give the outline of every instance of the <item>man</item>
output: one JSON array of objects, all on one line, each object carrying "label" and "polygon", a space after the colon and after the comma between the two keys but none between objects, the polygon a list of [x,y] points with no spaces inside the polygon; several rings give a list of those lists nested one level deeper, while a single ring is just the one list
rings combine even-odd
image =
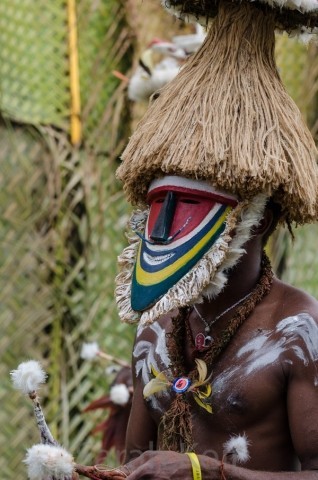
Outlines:
[{"label": "man", "polygon": [[[212,414],[207,412],[190,399],[192,411],[194,450],[199,456],[203,478],[211,479],[220,478],[220,467],[223,454],[223,446],[231,436],[246,435],[250,459],[244,463],[244,467],[231,465],[225,458],[224,473],[227,478],[240,479],[290,478],[290,473],[268,473],[273,472],[289,472],[302,469],[299,478],[309,479],[318,478],[318,450],[316,440],[318,436],[318,392],[317,388],[318,374],[318,302],[308,295],[274,278],[269,292],[255,308],[238,330],[232,340],[212,366]],[[166,369],[166,357],[168,353],[164,345],[165,335],[171,332],[173,319],[178,313],[173,313],[157,320],[157,327],[145,327],[138,332],[134,349],[133,369],[136,373],[134,399],[127,437],[127,461],[139,457],[126,466],[130,479],[145,478],[192,478],[190,463],[184,455],[170,452],[153,452],[160,442],[163,433],[159,428],[163,413],[168,407],[176,393],[172,391],[166,391],[164,396],[157,395],[153,403],[144,401],[143,392],[146,383],[139,366],[141,361],[148,366],[149,356],[158,369]],[[211,337],[219,337],[235,311],[231,306],[252,291],[260,276],[264,240],[272,226],[273,212],[268,208],[259,226],[254,229],[252,237],[245,246],[246,252],[229,274],[228,284],[216,299],[196,305],[199,314],[192,308],[187,320],[192,337],[202,330],[201,315],[211,327]],[[190,337],[184,337],[185,367],[190,371],[194,365],[193,355],[194,347]],[[217,322],[213,323],[216,317],[228,310]]]},{"label": "man", "polygon": [[318,479],[318,304],[314,299],[275,278],[263,248],[278,223],[303,223],[318,219],[318,174],[315,145],[296,108],[284,90],[277,73],[273,56],[275,27],[292,30],[307,22],[311,6],[306,4],[307,16],[303,16],[290,2],[284,11],[246,1],[238,3],[220,0],[215,11],[209,2],[167,1],[181,13],[207,17],[216,15],[205,44],[174,80],[155,100],[125,150],[119,174],[131,202],[146,207],[132,216],[130,243],[120,257],[116,291],[120,317],[128,323],[139,322],[133,354],[134,397],[127,437],[127,463],[123,469],[130,480],[148,478],[261,480],[266,479]]}]

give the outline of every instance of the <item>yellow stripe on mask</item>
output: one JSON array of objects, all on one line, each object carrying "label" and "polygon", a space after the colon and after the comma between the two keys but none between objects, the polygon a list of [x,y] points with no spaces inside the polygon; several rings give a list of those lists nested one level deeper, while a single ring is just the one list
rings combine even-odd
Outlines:
[{"label": "yellow stripe on mask", "polygon": [[137,261],[136,266],[136,279],[139,284],[145,286],[150,286],[159,283],[163,281],[167,278],[172,275],[182,267],[198,253],[211,238],[221,226],[229,212],[231,211],[232,207],[227,207],[223,214],[218,220],[211,230],[195,245],[187,252],[175,262],[159,271],[155,272],[148,272],[142,269],[140,262],[141,244],[139,248]]}]

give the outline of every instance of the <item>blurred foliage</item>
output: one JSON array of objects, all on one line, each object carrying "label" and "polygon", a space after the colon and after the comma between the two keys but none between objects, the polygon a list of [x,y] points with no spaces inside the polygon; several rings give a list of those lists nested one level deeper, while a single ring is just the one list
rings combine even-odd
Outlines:
[{"label": "blurred foliage", "polygon": [[[285,87],[296,103],[309,126],[317,143],[318,113],[317,103],[318,77],[317,45],[313,43],[306,45],[295,38],[290,38],[286,34],[277,36],[276,47],[276,55],[279,72]],[[275,232],[270,241],[269,248],[271,257],[275,270],[281,278],[297,287],[306,290],[318,299],[318,260],[315,254],[315,245],[314,238],[318,231],[317,224],[293,228],[295,238],[294,242],[286,228],[280,228]]]},{"label": "blurred foliage", "polygon": [[83,414],[82,410],[92,399],[106,392],[111,378],[104,375],[104,364],[85,362],[79,358],[82,341],[96,340],[104,351],[129,360],[134,329],[119,323],[113,295],[117,256],[125,244],[124,231],[129,212],[120,187],[115,177],[119,154],[129,134],[130,114],[121,83],[111,74],[113,69],[128,71],[132,61],[133,32],[127,22],[126,2],[105,0],[77,0],[79,60],[83,131],[83,143],[78,147],[71,146],[69,139],[70,87],[67,39],[66,2],[55,0],[48,5],[44,0],[35,3],[26,0],[10,2],[4,0],[1,5],[0,60],[0,105],[3,118],[0,127],[0,190],[1,204],[0,231],[2,248],[0,252],[0,371],[1,375],[0,392],[1,405],[0,466],[4,478],[19,480],[27,477],[22,460],[26,449],[39,440],[31,403],[12,390],[9,373],[22,361],[32,358],[40,360],[49,374],[47,385],[40,392],[49,425],[59,442],[71,450],[79,462],[90,464],[99,448],[99,440],[89,434],[101,413]]},{"label": "blurred foliage", "polygon": [[295,286],[304,290],[313,296],[318,299],[318,271],[317,248],[318,225],[314,224],[296,228],[294,231],[295,237],[295,241],[293,242],[289,239],[289,249],[286,261],[286,269],[283,274],[283,279]]},{"label": "blurred foliage", "polygon": [[46,123],[67,129],[67,119],[69,110],[70,96],[68,81],[68,49],[66,24],[67,20],[67,11],[65,7],[65,0],[56,0],[48,2],[41,0],[35,2],[31,0],[1,0],[0,5],[0,105],[2,114],[19,121],[35,124]]}]

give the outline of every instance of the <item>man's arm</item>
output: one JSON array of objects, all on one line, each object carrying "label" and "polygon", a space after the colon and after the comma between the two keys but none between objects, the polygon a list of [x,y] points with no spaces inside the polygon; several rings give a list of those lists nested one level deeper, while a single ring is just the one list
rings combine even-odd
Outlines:
[{"label": "man's arm", "polygon": [[139,456],[144,452],[148,450],[154,450],[156,445],[157,431],[157,427],[148,410],[143,398],[143,390],[141,382],[138,379],[135,383],[133,401],[127,430],[126,443],[126,457],[125,461],[127,462]]},{"label": "man's arm", "polygon": [[295,355],[289,368],[289,376],[287,398],[288,418],[292,441],[296,452],[301,463],[302,470],[318,470],[318,325],[312,317],[308,316],[303,327],[299,327],[299,335],[301,339],[296,345],[299,350],[294,349]]},{"label": "man's arm", "polygon": [[[187,455],[169,451],[160,451],[150,452],[145,453],[125,466],[125,471],[128,475],[127,480],[193,480],[192,469],[190,461]],[[248,469],[238,466],[225,463],[221,474],[221,461],[202,455],[198,455],[201,468],[202,480],[318,480],[318,470],[295,472],[283,472],[257,471]]]},{"label": "man's arm", "polygon": [[[132,359],[132,371],[134,387],[134,391],[132,404],[126,437],[126,452],[125,461],[126,463],[139,456],[144,452],[150,450],[155,450],[157,437],[157,426],[151,416],[143,397],[143,384],[141,374],[141,370],[136,374],[136,360],[133,354]],[[141,331],[136,337],[134,347],[135,348],[138,341],[147,340],[145,341],[153,340],[150,335],[148,339],[149,332],[146,329]]]}]

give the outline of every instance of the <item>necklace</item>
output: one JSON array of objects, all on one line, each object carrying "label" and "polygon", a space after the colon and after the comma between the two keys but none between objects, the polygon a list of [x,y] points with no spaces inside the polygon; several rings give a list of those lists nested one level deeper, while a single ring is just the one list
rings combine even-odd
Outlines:
[{"label": "necklace", "polygon": [[[212,368],[213,364],[224,351],[240,327],[269,292],[271,288],[273,279],[273,274],[269,260],[264,251],[261,266],[261,274],[257,284],[251,294],[235,312],[225,329],[220,336],[203,354],[203,359],[209,370]],[[161,420],[160,429],[162,436],[159,442],[161,450],[188,451],[193,451],[192,422],[191,411],[191,407],[187,397],[187,393],[177,394],[171,404],[169,409],[165,412]],[[184,343],[186,335],[186,318],[189,314],[189,308],[182,308],[174,319],[172,332],[166,334],[168,351],[171,361],[172,374],[176,377],[185,376],[193,380],[197,374],[196,369],[188,371],[184,354]]]},{"label": "necklace", "polygon": [[233,309],[238,306],[242,303],[250,296],[252,292],[250,292],[232,305],[226,309],[217,316],[209,324],[206,320],[200,313],[197,309],[195,305],[192,306],[197,315],[204,324],[205,325],[204,329],[206,334],[201,332],[196,335],[195,340],[195,347],[198,352],[203,351],[207,348],[212,344],[214,340],[210,333],[211,328],[213,324]]}]

